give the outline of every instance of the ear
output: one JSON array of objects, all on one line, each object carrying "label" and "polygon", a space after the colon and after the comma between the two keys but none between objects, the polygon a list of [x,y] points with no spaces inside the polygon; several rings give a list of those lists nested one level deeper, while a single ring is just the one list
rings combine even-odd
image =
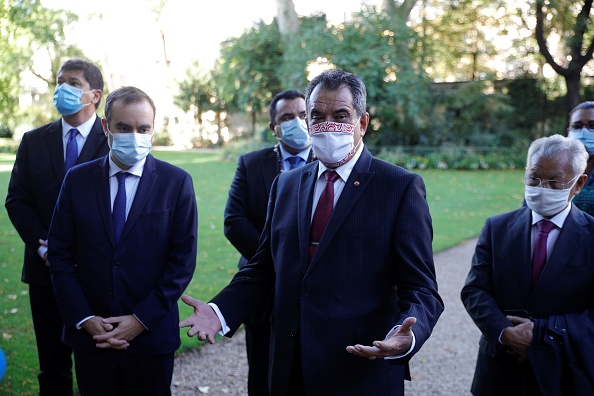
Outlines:
[{"label": "ear", "polygon": [[105,136],[108,138],[108,126],[107,121],[104,117],[103,119],[102,117],[101,122]]},{"label": "ear", "polygon": [[364,136],[369,125],[370,116],[368,112],[366,112],[361,116],[360,123],[361,137],[363,137]]},{"label": "ear", "polygon": [[271,130],[273,138],[274,137],[280,137],[278,136],[277,135],[277,131],[275,127],[277,126],[273,123],[271,121],[269,124],[269,129]]},{"label": "ear", "polygon": [[580,193],[586,182],[588,178],[588,175],[584,174],[583,174],[579,176],[574,187],[573,195],[576,195]]}]

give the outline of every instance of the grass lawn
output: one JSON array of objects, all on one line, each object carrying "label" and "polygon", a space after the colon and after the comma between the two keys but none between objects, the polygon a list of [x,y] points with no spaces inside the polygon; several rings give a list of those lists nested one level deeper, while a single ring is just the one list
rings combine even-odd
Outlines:
[{"label": "grass lawn", "polygon": [[[420,172],[426,183],[428,200],[434,224],[434,250],[438,251],[478,235],[486,217],[516,208],[521,205],[523,194],[522,171],[480,171],[470,172],[458,171],[426,170]],[[238,255],[223,234],[223,212],[229,187],[236,167],[235,163],[221,162],[217,153],[155,151],[155,156],[186,169],[193,176],[199,211],[199,240],[197,266],[195,277],[186,292],[199,299],[209,299],[228,282],[236,270]],[[23,244],[8,218],[3,204],[0,213],[0,340],[0,346],[7,356],[8,366],[6,374],[0,384],[0,395],[33,395],[38,393],[37,380],[37,356],[28,300],[28,287],[20,281],[23,251]],[[0,191],[3,203],[5,197],[15,155],[0,154]],[[197,339],[188,339],[182,330],[182,349],[197,346]],[[180,304],[181,317],[185,317],[191,312],[184,304]]]}]

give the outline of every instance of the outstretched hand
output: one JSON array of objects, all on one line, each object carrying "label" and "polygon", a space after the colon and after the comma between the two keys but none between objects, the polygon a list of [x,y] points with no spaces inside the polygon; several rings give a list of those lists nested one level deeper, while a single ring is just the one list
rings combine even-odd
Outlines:
[{"label": "outstretched hand", "polygon": [[190,316],[179,323],[180,328],[186,327],[190,327],[186,334],[190,337],[197,335],[198,340],[208,340],[209,343],[213,344],[216,342],[215,337],[216,333],[220,331],[222,327],[218,317],[212,307],[205,303],[187,295],[183,295],[181,299],[184,303],[194,308],[193,312]]},{"label": "outstretched hand", "polygon": [[416,322],[416,317],[408,317],[403,321],[402,325],[391,330],[383,341],[374,341],[372,346],[366,346],[358,344],[346,347],[346,351],[355,355],[372,359],[403,355],[409,350],[412,344],[413,337],[411,328]]}]

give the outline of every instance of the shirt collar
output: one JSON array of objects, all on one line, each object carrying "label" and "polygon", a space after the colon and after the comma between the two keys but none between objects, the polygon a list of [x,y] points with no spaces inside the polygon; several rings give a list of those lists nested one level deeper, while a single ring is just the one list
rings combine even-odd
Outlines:
[{"label": "shirt collar", "polygon": [[[346,182],[352,171],[356,163],[361,155],[364,145],[361,141],[360,146],[355,154],[351,160],[340,166],[332,170],[337,172],[341,179]],[[319,166],[318,167],[318,177],[319,179],[325,170],[329,169],[320,161],[318,161]]]},{"label": "shirt collar", "polygon": [[[550,219],[547,219],[554,223],[557,227],[561,229],[570,211],[572,206],[570,201],[565,209]],[[545,218],[541,215],[532,210],[532,225],[534,225]]]},{"label": "shirt collar", "polygon": [[[301,157],[304,161],[306,164],[307,162],[309,157],[309,153],[311,149],[311,146],[310,146],[297,153],[295,156]],[[278,144],[281,153],[281,157],[284,161],[290,157],[294,156],[294,155],[290,153],[284,148],[282,144]]]},{"label": "shirt collar", "polygon": [[126,172],[130,174],[134,175],[138,177],[141,177],[143,173],[143,168],[146,161],[146,157],[130,168],[126,170],[122,169],[112,160],[111,155],[111,151],[108,156],[109,160],[109,176],[110,178],[116,174],[120,172]]},{"label": "shirt collar", "polygon": [[77,127],[74,127],[69,124],[62,117],[62,134],[63,138],[66,138],[68,133],[72,128],[76,128],[82,136],[86,139],[90,132],[94,124],[97,117],[96,113],[93,113],[92,117],[90,118],[82,124]]}]

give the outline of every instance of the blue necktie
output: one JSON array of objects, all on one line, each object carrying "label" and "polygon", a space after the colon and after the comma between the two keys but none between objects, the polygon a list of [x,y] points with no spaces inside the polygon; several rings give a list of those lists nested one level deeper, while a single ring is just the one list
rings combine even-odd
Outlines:
[{"label": "blue necktie", "polygon": [[117,245],[121,236],[124,226],[126,219],[126,192],[125,183],[128,172],[120,172],[116,174],[118,182],[118,189],[114,201],[112,213],[112,220],[114,228],[114,238]]},{"label": "blue necktie", "polygon": [[65,160],[65,171],[68,171],[71,167],[75,165],[78,157],[78,147],[77,143],[76,138],[79,132],[76,128],[72,128],[69,132],[70,134],[69,138],[67,142]]},{"label": "blue necktie", "polygon": [[292,157],[288,157],[287,160],[290,164],[290,166],[289,170],[291,170],[300,167],[301,163],[303,160],[301,157],[297,156],[290,156]]}]

